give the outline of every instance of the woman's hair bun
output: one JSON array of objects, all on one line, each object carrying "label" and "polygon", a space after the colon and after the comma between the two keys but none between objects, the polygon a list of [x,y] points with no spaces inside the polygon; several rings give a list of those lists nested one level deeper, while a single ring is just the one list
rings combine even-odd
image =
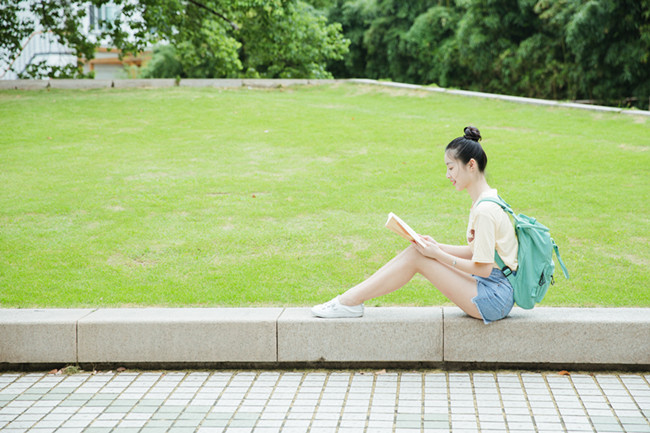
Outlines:
[{"label": "woman's hair bun", "polygon": [[474,141],[479,142],[482,138],[478,128],[471,126],[466,126],[464,130],[464,138],[469,140],[473,140]]}]

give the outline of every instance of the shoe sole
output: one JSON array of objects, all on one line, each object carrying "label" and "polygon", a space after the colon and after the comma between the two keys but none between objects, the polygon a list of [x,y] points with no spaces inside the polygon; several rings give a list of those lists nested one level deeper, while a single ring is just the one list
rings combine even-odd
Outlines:
[{"label": "shoe sole", "polygon": [[354,315],[324,315],[311,311],[312,315],[319,318],[359,318],[363,316],[363,313],[358,314]]}]

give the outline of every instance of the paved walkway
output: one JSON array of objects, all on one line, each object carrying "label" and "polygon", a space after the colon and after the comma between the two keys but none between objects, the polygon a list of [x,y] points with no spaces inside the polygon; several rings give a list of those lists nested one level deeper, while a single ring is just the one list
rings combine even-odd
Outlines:
[{"label": "paved walkway", "polygon": [[497,372],[447,372],[433,371],[401,372],[315,371],[293,372],[281,371],[128,372],[62,375],[40,373],[0,373],[0,429],[3,433],[28,432],[46,433],[109,432],[295,433],[310,432],[368,433],[463,432],[650,432],[650,374],[577,374]]}]

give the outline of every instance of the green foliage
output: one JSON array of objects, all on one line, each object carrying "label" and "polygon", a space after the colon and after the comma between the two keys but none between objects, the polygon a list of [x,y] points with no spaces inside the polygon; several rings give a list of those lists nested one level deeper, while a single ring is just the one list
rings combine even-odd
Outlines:
[{"label": "green foliage", "polygon": [[152,62],[143,72],[142,77],[162,77],[203,78],[234,77],[238,76],[272,78],[331,78],[332,76],[325,68],[328,60],[341,59],[346,52],[349,42],[343,38],[340,23],[328,24],[326,17],[309,4],[299,1],[263,2],[232,11],[231,16],[237,23],[239,30],[233,31],[221,21],[204,19],[196,25],[203,26],[197,31],[193,25],[183,24],[179,33],[173,35],[172,46],[155,50]]},{"label": "green foliage", "polygon": [[330,20],[342,22],[344,34],[351,40],[350,50],[343,61],[331,65],[337,77],[361,76],[424,84],[429,83],[485,91],[555,99],[587,99],[606,104],[647,108],[650,95],[650,0],[627,0],[616,2],[607,0],[476,0],[397,2],[390,0],[341,0],[329,10]]},{"label": "green foliage", "polygon": [[345,65],[352,68],[347,73],[341,70],[341,65],[334,66],[332,70],[341,72],[345,76],[359,76],[373,78],[385,78],[390,77],[397,80],[403,80],[409,68],[409,62],[410,58],[405,48],[404,36],[417,16],[426,11],[428,0],[416,0],[407,2],[396,0],[354,0],[350,2],[340,2],[337,7],[330,11],[330,20],[341,22],[345,34],[353,42],[350,54],[351,59],[345,61]]},{"label": "green foliage", "polygon": [[222,26],[211,20],[205,23],[203,28],[196,32],[180,31],[175,45],[166,44],[155,47],[151,61],[147,63],[139,75],[144,78],[224,78],[237,76],[242,67],[238,52],[241,44],[226,34]]},{"label": "green foliage", "polygon": [[[103,29],[97,39],[88,39],[78,31],[88,5],[103,6],[110,0],[71,1],[55,0],[5,0],[0,7],[0,58],[8,65],[20,48],[20,43],[35,30],[35,23],[26,21],[20,11],[26,8],[61,42],[74,50],[78,58],[91,59],[99,40],[109,41],[125,53],[135,53],[152,44],[170,45],[156,48],[153,61],[142,73],[147,77],[311,77],[364,77],[443,86],[555,99],[588,100],[604,104],[647,108],[650,100],[650,0],[416,0],[412,1],[376,0],[113,0],[122,10],[116,21],[102,23]],[[28,70],[25,76],[82,77],[82,63],[61,68],[38,64]]]},{"label": "green foliage", "polygon": [[[36,20],[29,22],[21,19],[21,0],[9,0],[0,7],[0,22],[4,24],[0,33],[0,59],[9,64],[20,50],[20,42],[34,32],[38,23],[47,30],[52,30],[61,43],[71,48],[80,59],[92,59],[100,40],[121,50],[121,55],[138,53],[152,44],[163,45],[156,47],[152,64],[142,72],[145,77],[167,77],[220,78],[243,76],[320,78],[331,77],[326,68],[327,61],[341,59],[346,52],[349,42],[342,36],[340,24],[328,24],[325,15],[310,5],[298,0],[111,0],[121,9],[115,21],[102,21],[96,38],[87,36],[82,30],[82,22],[90,5],[99,6],[107,4],[109,0],[74,1],[40,0],[29,3],[29,8]],[[29,76],[82,76],[81,62],[66,69],[51,68],[44,64],[33,67],[29,72]],[[315,2],[324,6],[328,2]]]},{"label": "green foliage", "polygon": [[589,0],[580,6],[568,25],[566,38],[567,44],[575,57],[575,62],[582,79],[577,83],[579,93],[588,95],[592,98],[606,101],[612,103],[620,102],[621,96],[642,97],[645,103],[650,95],[650,65],[649,61],[650,49],[650,20],[647,16],[650,12],[650,1],[626,0],[614,2],[606,0]]},{"label": "green foliage", "polygon": [[460,16],[454,9],[440,6],[434,6],[416,18],[413,24],[404,37],[407,49],[411,57],[418,60],[411,62],[407,74],[414,81],[429,83],[434,82],[444,87],[448,86],[459,67],[458,54],[458,44],[454,37]]},{"label": "green foliage", "polygon": [[83,370],[77,365],[69,365],[60,370],[60,374],[69,375],[67,376],[78,374],[83,372]]},{"label": "green foliage", "polygon": [[248,76],[258,76],[266,78],[333,78],[325,68],[327,61],[342,59],[347,50],[349,42],[343,38],[340,24],[327,24],[327,18],[307,3],[299,2],[288,2],[285,7],[270,14],[263,10],[251,10],[247,16],[247,24],[242,27],[241,36],[243,47],[242,64]]},{"label": "green foliage", "polygon": [[170,45],[160,45],[154,48],[152,59],[144,66],[140,72],[140,77],[145,78],[173,78],[182,77],[184,74],[183,64],[178,57],[175,47]]},{"label": "green foliage", "polygon": [[364,37],[366,30],[370,25],[377,15],[377,11],[376,0],[356,0],[352,1],[340,0],[336,6],[330,9],[329,14],[330,21],[341,23],[344,34],[350,41],[350,47],[348,52],[342,61],[335,61],[331,62],[330,68],[336,77],[370,77],[366,68],[366,59],[368,55],[368,51],[364,42]]}]

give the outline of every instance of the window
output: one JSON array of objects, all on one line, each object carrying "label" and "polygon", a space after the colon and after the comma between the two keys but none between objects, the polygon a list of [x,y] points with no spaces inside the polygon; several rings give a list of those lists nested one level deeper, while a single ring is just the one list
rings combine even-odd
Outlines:
[{"label": "window", "polygon": [[119,8],[117,6],[110,4],[106,5],[103,5],[99,7],[91,5],[89,8],[90,28],[91,31],[106,30],[106,22],[113,22],[118,16],[120,12]]}]

